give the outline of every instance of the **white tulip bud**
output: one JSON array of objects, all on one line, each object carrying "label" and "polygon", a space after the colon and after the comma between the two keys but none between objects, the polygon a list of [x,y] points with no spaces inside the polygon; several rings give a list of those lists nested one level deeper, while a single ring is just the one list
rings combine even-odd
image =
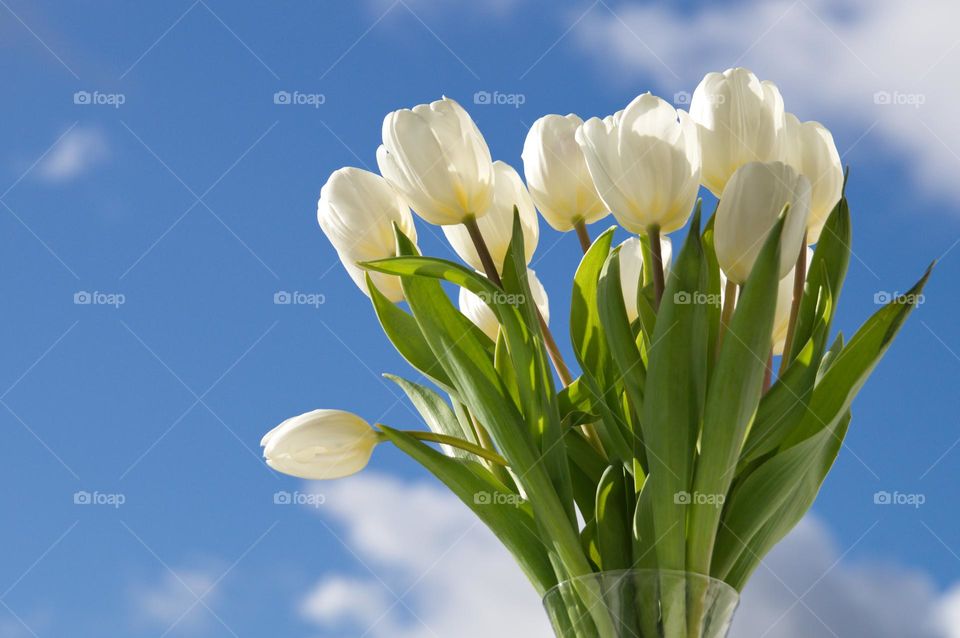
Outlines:
[{"label": "white tulip bud", "polygon": [[571,230],[579,222],[592,223],[610,214],[599,197],[589,172],[583,152],[576,140],[576,131],[584,123],[575,113],[564,116],[552,114],[539,118],[533,125],[527,135],[522,152],[524,171],[530,193],[537,207],[551,227],[562,232]]},{"label": "white tulip bud", "polygon": [[[459,305],[460,311],[494,341],[496,341],[500,326],[496,315],[483,299],[465,288],[460,288],[459,297]],[[527,274],[533,300],[537,307],[545,323],[549,324],[549,303],[546,291],[533,270],[528,268]]]},{"label": "white tulip bud", "polygon": [[[364,272],[356,263],[396,256],[396,243],[393,225],[396,224],[407,237],[416,243],[417,235],[410,209],[392,187],[379,175],[357,168],[347,167],[335,170],[321,190],[317,214],[319,225],[336,250],[348,273],[359,288],[369,295],[364,278]],[[370,272],[375,284],[380,291],[395,302],[403,299],[399,277]]]},{"label": "white tulip bud", "polygon": [[810,181],[787,164],[780,162],[752,162],[744,165],[734,173],[723,192],[716,214],[714,241],[719,264],[729,279],[743,285],[751,271],[768,233],[775,225],[785,205],[790,205],[781,237],[780,266],[779,277],[784,278],[796,261],[802,245],[810,203]]},{"label": "white tulip bud", "polygon": [[[626,307],[627,314],[631,322],[638,318],[637,301],[638,290],[643,273],[643,258],[641,240],[637,237],[631,237],[620,244],[620,273],[622,293]],[[661,256],[665,275],[669,270],[672,259],[672,243],[669,237],[661,236]]]},{"label": "white tulip bud", "polygon": [[785,121],[783,100],[776,85],[768,81],[761,82],[752,72],[743,68],[733,68],[720,73],[708,73],[695,90],[690,105],[690,116],[698,124],[702,161],[702,182],[714,195],[719,197],[730,178],[739,167],[749,162],[770,162],[784,159]]},{"label": "white tulip bud", "polygon": [[265,435],[261,442],[267,464],[279,472],[307,479],[332,479],[344,477],[358,472],[366,466],[379,439],[377,434],[368,423],[355,414],[338,410],[315,410],[286,420]]},{"label": "white tulip bud", "polygon": [[455,101],[445,97],[439,101],[393,112],[386,116],[382,129],[383,145],[377,150],[377,160],[381,173],[408,201],[416,213],[430,223],[440,225],[459,224],[471,217],[480,217],[490,204],[493,188],[493,166],[488,146],[469,114]]},{"label": "white tulip bud", "polygon": [[832,135],[829,130],[816,121],[801,122],[793,113],[786,113],[786,162],[808,178],[811,183],[811,202],[810,213],[807,223],[807,244],[816,243],[831,212],[842,196],[844,177],[843,166]]},{"label": "white tulip bud", "polygon": [[681,228],[689,218],[698,192],[700,176],[700,156],[695,125],[685,111],[679,111],[662,99],[647,93],[633,100],[623,111],[603,119],[591,118],[577,130],[576,139],[583,150],[587,165],[600,197],[622,226],[634,233],[646,233],[649,227],[657,225],[664,234]]},{"label": "white tulip bud", "polygon": [[[789,327],[789,322],[793,301],[795,270],[795,266],[787,276],[781,279],[778,288],[772,342],[773,354],[779,356],[784,353],[786,337]],[[813,255],[813,250],[808,247],[807,252],[806,263],[810,265]]]},{"label": "white tulip bud", "polygon": [[[536,210],[532,200],[516,170],[502,161],[495,161],[494,166],[494,194],[490,205],[477,223],[489,251],[498,270],[502,272],[503,264],[511,240],[514,216],[514,205],[518,209],[523,232],[526,263],[530,262],[539,240],[539,228]],[[442,230],[457,254],[475,270],[482,271],[483,266],[467,228],[461,224],[444,226]]]}]

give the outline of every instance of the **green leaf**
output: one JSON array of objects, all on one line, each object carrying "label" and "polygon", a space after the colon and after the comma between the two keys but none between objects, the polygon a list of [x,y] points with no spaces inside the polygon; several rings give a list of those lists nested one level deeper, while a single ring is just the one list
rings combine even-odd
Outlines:
[{"label": "green leaf", "polygon": [[477,462],[451,459],[405,433],[386,427],[382,427],[385,436],[400,449],[432,473],[439,479],[488,526],[513,555],[540,595],[556,584],[556,578],[544,546],[537,533],[537,528],[529,504],[522,502],[517,495],[506,488]]},{"label": "green leaf", "polygon": [[688,571],[708,575],[720,516],[720,508],[716,505],[728,492],[747,429],[757,410],[771,342],[777,290],[779,285],[780,237],[787,215],[782,215],[768,235],[746,282],[732,318],[726,329],[706,399],[700,447],[691,493],[696,496],[690,505]]},{"label": "green leaf", "polygon": [[631,528],[631,517],[628,506],[627,476],[619,463],[606,468],[597,487],[596,504],[597,541],[600,558],[600,567],[605,571],[628,569],[632,567],[631,535],[627,533]]},{"label": "green leaf", "polygon": [[570,316],[570,333],[574,351],[583,371],[588,372],[604,386],[612,384],[614,376],[613,364],[604,333],[604,327],[598,306],[598,282],[601,271],[610,251],[613,236],[616,226],[607,230],[596,239],[581,261],[574,277]]},{"label": "green leaf", "polygon": [[[705,276],[705,264],[700,238],[700,209],[695,212],[683,247],[671,270],[659,310],[653,341],[648,354],[649,367],[643,392],[642,415],[642,429],[649,471],[648,479],[651,503],[657,562],[659,569],[683,571],[685,567],[686,505],[680,495],[689,491],[706,383],[706,366],[707,338],[706,315],[702,304],[685,303],[700,296]],[[611,344],[611,350],[635,352],[632,347]],[[620,364],[630,364],[628,359]]]},{"label": "green leaf", "polygon": [[[421,415],[429,429],[435,433],[447,435],[466,440],[471,443],[478,444],[475,434],[472,429],[463,426],[445,400],[437,393],[431,389],[395,375],[385,374],[384,376],[398,385],[406,394]],[[449,455],[465,458],[475,458],[471,454],[461,449],[449,446],[442,446],[445,452]]]}]

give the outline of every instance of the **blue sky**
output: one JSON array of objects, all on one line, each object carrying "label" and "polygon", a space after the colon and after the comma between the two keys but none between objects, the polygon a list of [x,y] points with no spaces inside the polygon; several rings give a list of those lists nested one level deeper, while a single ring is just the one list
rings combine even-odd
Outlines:
[{"label": "blue sky", "polygon": [[[470,109],[496,157],[517,166],[526,129],[543,113],[609,114],[646,89],[680,103],[705,72],[743,63],[780,85],[789,110],[829,125],[851,170],[854,252],[837,324],[848,335],[876,308],[875,295],[905,290],[933,258],[941,259],[924,302],[857,401],[848,442],[793,550],[817,558],[804,566],[783,553],[757,577],[785,590],[779,597],[760,590],[745,602],[743,635],[793,638],[805,619],[826,636],[880,636],[855,623],[834,622],[836,592],[859,586],[895,609],[924,617],[949,609],[960,563],[960,532],[955,492],[960,462],[957,421],[960,332],[955,282],[960,274],[960,132],[954,120],[960,53],[952,28],[958,10],[944,0],[922,0],[912,11],[858,0],[675,5],[501,0],[452,6],[434,0],[234,3],[206,0],[143,4],[0,1],[3,145],[0,149],[0,281],[6,302],[0,317],[0,418],[8,451],[0,468],[7,519],[0,529],[0,636],[359,636],[432,636],[451,620],[431,593],[468,596],[460,605],[472,628],[503,626],[505,615],[541,629],[535,598],[503,599],[503,592],[523,591],[501,555],[470,519],[405,458],[381,446],[366,477],[314,487],[269,472],[259,459],[258,439],[282,418],[318,407],[338,407],[398,426],[416,427],[413,413],[378,373],[413,375],[384,339],[365,297],[351,283],[315,223],[316,196],[329,173],[343,165],[373,167],[384,114],[448,94]],[[544,226],[533,266],[550,293],[555,331],[562,336],[578,243]],[[417,222],[424,252],[451,257],[439,231]],[[920,507],[874,505],[879,490],[924,496]],[[469,609],[470,594],[518,606],[501,615]],[[273,303],[283,291],[323,297],[319,305]],[[501,589],[463,589],[472,569]],[[278,490],[319,506],[274,504]],[[499,95],[504,104],[474,104],[477,91]],[[441,556],[421,555],[433,542],[452,549]],[[93,493],[94,504],[74,504],[76,492]],[[275,103],[276,92],[287,92],[295,103]]]}]

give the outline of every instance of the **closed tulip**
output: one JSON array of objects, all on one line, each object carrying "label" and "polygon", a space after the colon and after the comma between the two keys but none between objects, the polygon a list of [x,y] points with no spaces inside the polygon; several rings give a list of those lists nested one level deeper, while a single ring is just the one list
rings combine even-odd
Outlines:
[{"label": "closed tulip", "polygon": [[360,471],[366,466],[379,439],[377,433],[359,416],[345,411],[319,409],[288,419],[266,434],[261,441],[267,465],[280,472],[305,479],[334,479],[350,475]]},{"label": "closed tulip", "polygon": [[[620,270],[621,286],[628,317],[632,321],[638,318],[637,301],[638,291],[643,271],[643,257],[640,238],[632,237],[621,243],[620,256]],[[661,254],[664,271],[668,272],[672,259],[672,243],[668,236],[661,238]]]},{"label": "closed tulip", "polygon": [[[460,288],[459,297],[459,305],[460,311],[494,341],[496,341],[500,325],[494,312],[481,298],[464,288]],[[527,273],[529,284],[534,301],[545,323],[549,324],[549,300],[545,289],[533,270],[528,268]]]},{"label": "closed tulip", "polygon": [[808,244],[816,243],[831,212],[841,197],[844,180],[843,166],[832,135],[829,130],[819,123],[814,121],[801,122],[793,113],[786,113],[786,143],[786,161],[811,181],[811,197],[810,214],[807,222]]},{"label": "closed tulip", "polygon": [[776,223],[785,205],[790,206],[781,237],[780,266],[780,277],[787,275],[796,260],[801,248],[810,205],[810,181],[790,166],[782,162],[752,162],[744,165],[730,179],[722,194],[716,214],[714,234],[715,247],[719,264],[729,279],[738,284],[744,283],[749,275],[768,233]]},{"label": "closed tulip", "polygon": [[603,119],[591,118],[578,129],[576,137],[583,151],[588,168],[601,199],[622,226],[635,233],[647,233],[650,228],[656,226],[663,232],[670,232],[683,226],[691,214],[699,186],[700,172],[700,158],[695,125],[685,111],[679,111],[662,99],[647,93],[633,100],[623,111]]},{"label": "closed tulip", "polygon": [[713,72],[706,75],[695,90],[690,105],[690,116],[698,124],[702,159],[702,182],[714,195],[719,197],[730,178],[739,167],[749,162],[769,162],[783,159],[785,140],[785,120],[783,99],[776,85],[768,81],[760,81],[749,69],[733,68],[720,73]]},{"label": "closed tulip", "polygon": [[[397,225],[414,243],[417,237],[412,215],[408,206],[390,185],[379,175],[356,168],[348,167],[335,170],[321,190],[317,214],[319,225],[336,250],[348,273],[361,290],[368,294],[363,271],[356,263],[381,259],[397,255],[393,224]],[[398,277],[370,272],[376,287],[394,302],[403,298]]]},{"label": "closed tulip", "polygon": [[[783,354],[787,334],[789,327],[789,322],[793,300],[795,271],[791,270],[789,274],[780,281],[778,289],[772,340],[773,354],[778,356]],[[813,254],[813,250],[808,247],[806,263],[810,264]]]},{"label": "closed tulip", "polygon": [[494,172],[490,153],[486,142],[470,116],[457,102],[445,97],[439,101],[393,112],[386,116],[382,129],[383,144],[377,150],[377,160],[381,173],[406,198],[416,213],[430,223],[441,225],[459,224],[473,217],[480,217],[488,207],[493,193]]},{"label": "closed tulip", "polygon": [[543,117],[534,122],[526,138],[522,153],[525,177],[534,202],[550,226],[561,232],[569,231],[579,223],[592,223],[606,216],[609,212],[600,198],[589,172],[583,152],[576,140],[576,132],[583,122],[581,118],[574,114],[563,116],[552,114]]},{"label": "closed tulip", "polygon": [[[490,204],[482,217],[476,221],[498,270],[502,271],[503,263],[511,240],[514,216],[514,205],[518,209],[523,232],[526,263],[530,261],[538,243],[539,237],[539,225],[535,206],[521,179],[514,168],[501,161],[495,161],[494,166],[494,194]],[[466,226],[461,225],[442,227],[443,232],[457,254],[467,263],[478,271],[483,271],[483,266]]]}]

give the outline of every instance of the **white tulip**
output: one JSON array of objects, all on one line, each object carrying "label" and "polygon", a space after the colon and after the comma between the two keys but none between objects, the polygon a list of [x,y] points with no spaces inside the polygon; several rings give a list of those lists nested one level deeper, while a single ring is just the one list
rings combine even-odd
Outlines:
[{"label": "white tulip", "polygon": [[623,111],[603,119],[591,118],[578,129],[576,138],[584,152],[588,168],[600,197],[622,226],[635,233],[646,233],[652,225],[667,233],[681,228],[690,216],[698,192],[700,175],[700,157],[695,124],[684,111],[679,111],[662,99],[647,93],[633,100]]},{"label": "white tulip", "polygon": [[377,150],[377,160],[381,173],[409,202],[417,214],[429,222],[438,225],[459,224],[472,217],[480,217],[488,207],[493,191],[493,167],[489,149],[482,135],[469,115],[457,102],[445,97],[439,101],[393,112],[386,116],[382,129],[383,144]]},{"label": "white tulip", "polygon": [[786,113],[786,161],[809,179],[811,183],[811,205],[810,214],[807,222],[808,244],[816,243],[830,214],[842,195],[844,176],[843,166],[832,135],[829,130],[819,123],[814,121],[801,122],[793,113]]},{"label": "white tulip", "polygon": [[286,420],[265,435],[261,442],[267,464],[277,471],[307,479],[331,479],[344,477],[360,471],[366,466],[379,439],[377,434],[366,421],[354,414],[345,411],[319,409]]},{"label": "white tulip", "polygon": [[810,181],[792,167],[782,162],[752,162],[744,165],[734,173],[723,192],[716,214],[714,234],[715,247],[719,264],[729,279],[738,284],[746,281],[769,232],[775,225],[785,205],[791,204],[781,236],[780,277],[784,278],[796,261],[801,248],[810,204]]},{"label": "white tulip", "polygon": [[[317,214],[319,225],[336,250],[348,273],[359,288],[369,295],[364,278],[364,272],[356,263],[396,256],[396,244],[393,225],[396,224],[407,237],[416,243],[417,235],[410,209],[392,187],[380,176],[358,168],[346,167],[334,172],[321,190]],[[376,287],[394,302],[403,299],[399,277],[370,272]]]},{"label": "white tulip", "polygon": [[[787,334],[789,327],[790,314],[792,309],[795,273],[795,267],[789,274],[780,281],[778,289],[772,340],[773,354],[779,356],[783,354]],[[813,250],[807,247],[807,265],[811,262],[813,255]]]},{"label": "white tulip", "polygon": [[[643,258],[641,240],[637,237],[631,237],[620,244],[620,275],[622,292],[628,316],[631,322],[638,318],[637,301],[638,290],[643,272]],[[661,236],[661,253],[664,272],[668,273],[672,258],[672,243],[669,237]]]},{"label": "white tulip", "polygon": [[752,72],[743,68],[733,68],[720,73],[708,73],[694,91],[690,106],[690,116],[698,124],[702,158],[702,182],[714,195],[719,197],[730,178],[740,166],[753,161],[767,162],[783,160],[785,140],[785,121],[783,100],[776,85],[768,81],[761,82]]},{"label": "white tulip", "polygon": [[576,140],[576,131],[584,123],[575,113],[564,116],[552,114],[539,118],[533,125],[527,135],[522,152],[522,157],[527,184],[536,206],[549,224],[556,230],[563,232],[573,229],[578,222],[592,223],[610,214],[599,197],[589,172],[583,152]]},{"label": "white tulip", "polygon": [[[496,341],[500,326],[494,311],[477,295],[464,288],[460,288],[459,297],[459,305],[460,311],[494,341]],[[549,300],[545,289],[533,270],[528,268],[527,274],[533,300],[546,324],[549,324]]]},{"label": "white tulip", "polygon": [[[514,215],[514,205],[518,209],[523,232],[526,263],[530,261],[539,241],[539,225],[535,206],[520,177],[514,168],[501,161],[495,161],[494,166],[494,194],[489,207],[477,221],[478,226],[498,271],[502,271],[503,263],[511,241]],[[483,266],[466,226],[461,225],[450,225],[442,227],[444,234],[458,255],[475,270],[482,271]]]}]

